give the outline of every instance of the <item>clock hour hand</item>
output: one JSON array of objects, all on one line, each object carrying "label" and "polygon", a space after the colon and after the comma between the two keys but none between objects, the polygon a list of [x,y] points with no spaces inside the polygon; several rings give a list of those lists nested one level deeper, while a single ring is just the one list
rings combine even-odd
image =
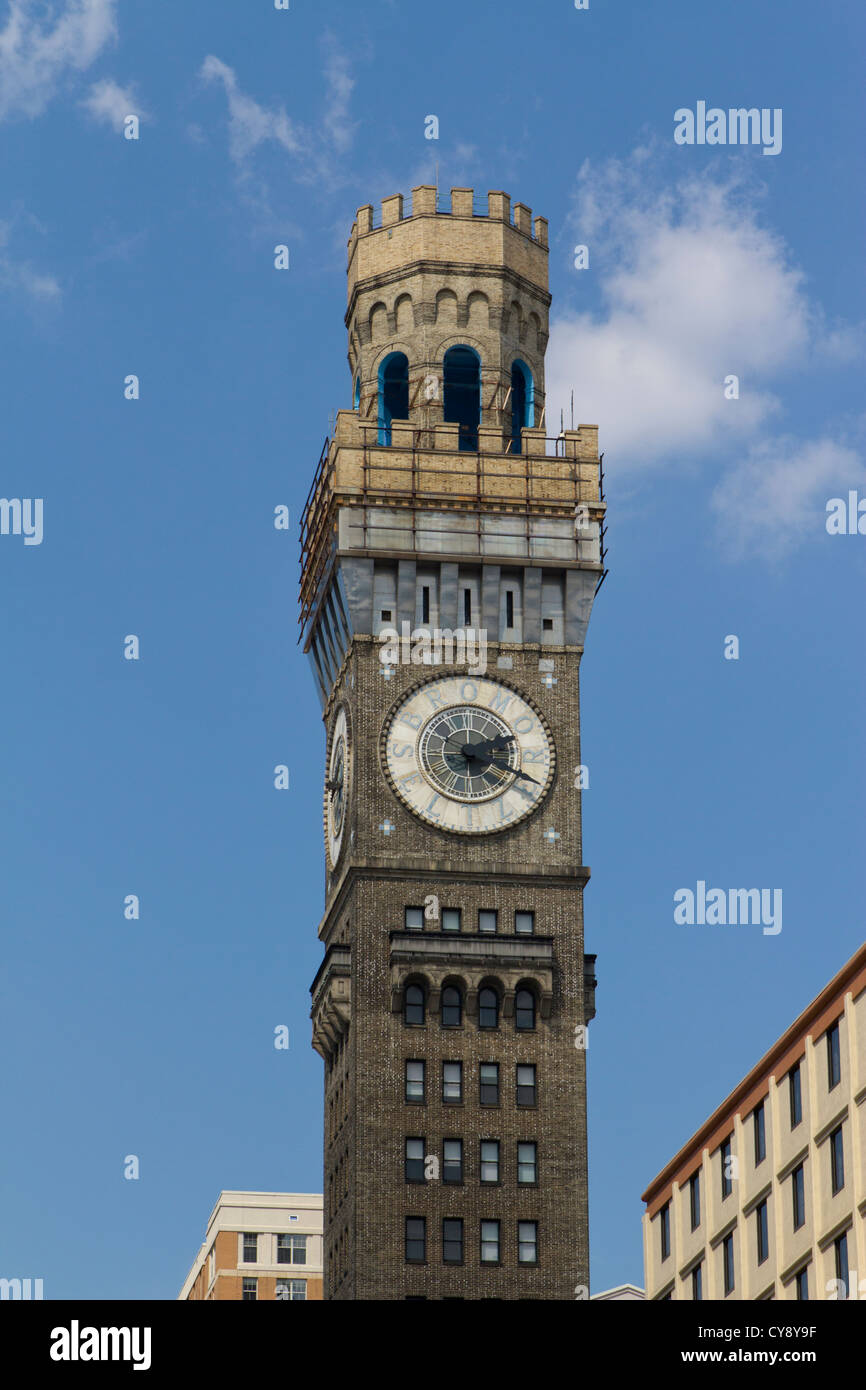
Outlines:
[{"label": "clock hour hand", "polygon": [[342,786],[342,777],[338,780],[330,778],[325,783],[326,790],[333,792],[340,790]]},{"label": "clock hour hand", "polygon": [[474,756],[479,757],[490,757],[497,752],[506,752],[507,746],[515,741],[515,736],[502,735],[493,739],[474,745]]}]

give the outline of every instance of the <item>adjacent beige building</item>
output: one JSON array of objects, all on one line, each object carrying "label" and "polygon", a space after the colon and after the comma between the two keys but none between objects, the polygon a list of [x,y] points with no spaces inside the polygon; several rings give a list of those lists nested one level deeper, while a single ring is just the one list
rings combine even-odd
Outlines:
[{"label": "adjacent beige building", "polygon": [[866,944],[848,962],[645,1190],[644,1243],[646,1297],[650,1299],[744,1300],[866,1298]]},{"label": "adjacent beige building", "polygon": [[179,1300],[262,1301],[322,1301],[322,1256],[323,1200],[320,1194],[267,1193],[224,1191],[219,1197],[208,1222],[206,1236],[179,1294]]}]

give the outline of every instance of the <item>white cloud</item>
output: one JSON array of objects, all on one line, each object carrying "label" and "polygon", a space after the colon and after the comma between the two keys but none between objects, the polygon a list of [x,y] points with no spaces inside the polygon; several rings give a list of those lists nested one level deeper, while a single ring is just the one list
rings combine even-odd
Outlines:
[{"label": "white cloud", "polygon": [[121,132],[126,117],[131,113],[143,118],[146,114],[134,93],[134,89],[131,85],[125,88],[110,79],[104,79],[93,84],[81,104],[95,120],[106,123],[116,130]]},{"label": "white cloud", "polygon": [[[548,432],[558,431],[561,408],[570,419],[570,393],[574,388],[575,422],[598,423],[611,468],[609,479],[638,479],[664,467],[702,464],[716,479],[711,504],[728,555],[759,546],[765,555],[780,555],[821,526],[825,500],[865,476],[857,452],[830,436],[804,440],[771,433],[782,412],[781,388],[799,371],[813,375],[824,365],[851,361],[862,354],[861,326],[827,325],[821,308],[809,299],[803,274],[792,262],[783,240],[759,222],[757,192],[729,173],[689,178],[662,192],[652,150],[643,149],[626,162],[612,161],[598,171],[586,163],[579,174],[573,230],[575,243],[588,245],[591,269],[573,272],[579,294],[583,278],[597,277],[602,310],[560,316],[552,324],[546,376]],[[726,399],[725,378],[739,378],[739,399]]]},{"label": "white cloud", "polygon": [[116,0],[68,0],[64,6],[33,0],[9,0],[9,15],[0,34],[0,120],[12,115],[35,116],[41,114],[68,73],[86,71],[116,33]]},{"label": "white cloud", "polygon": [[826,504],[831,497],[847,497],[849,488],[866,489],[866,469],[856,451],[828,437],[808,442],[784,436],[755,445],[744,459],[726,474],[717,485],[710,501],[716,517],[720,541],[733,559],[759,550],[767,559],[782,556],[808,537],[825,536]]},{"label": "white cloud", "polygon": [[[680,454],[711,449],[721,441],[751,435],[779,408],[774,386],[781,374],[803,363],[818,341],[815,317],[805,295],[803,273],[790,265],[781,239],[759,225],[755,212],[736,183],[697,178],[682,183],[668,196],[651,189],[644,157],[627,168],[615,163],[598,173],[585,164],[579,179],[575,241],[589,245],[591,270],[574,272],[576,277],[599,275],[604,311],[559,318],[552,326],[547,375],[549,420],[558,426],[560,408],[568,406],[572,386],[579,420],[604,423],[605,445],[616,457],[618,470],[645,470]],[[724,380],[731,373],[740,379],[740,399],[725,399]]]}]

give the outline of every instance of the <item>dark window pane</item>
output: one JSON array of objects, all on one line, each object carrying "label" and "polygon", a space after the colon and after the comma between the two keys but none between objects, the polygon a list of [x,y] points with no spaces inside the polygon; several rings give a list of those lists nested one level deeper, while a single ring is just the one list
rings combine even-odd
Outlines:
[{"label": "dark window pane", "polygon": [[443,1263],[462,1263],[463,1257],[463,1221],[459,1219],[443,1219]]},{"label": "dark window pane", "polygon": [[499,1001],[495,990],[488,987],[480,990],[478,995],[479,1011],[479,1027],[484,1028],[497,1028],[499,1021]]},{"label": "dark window pane", "polygon": [[426,1223],[424,1218],[407,1217],[405,1223],[405,1257],[408,1262],[423,1262],[426,1257]]},{"label": "dark window pane", "polygon": [[450,1027],[456,1027],[462,1025],[462,997],[459,989],[453,986],[448,986],[443,989],[441,997],[441,1021],[443,1026]]},{"label": "dark window pane", "polygon": [[487,1063],[480,1063],[480,1104],[495,1105],[499,1103],[499,1064]]},{"label": "dark window pane", "polygon": [[535,1000],[531,991],[527,989],[520,989],[516,992],[515,1001],[515,1027],[521,1031],[529,1031],[535,1029]]}]

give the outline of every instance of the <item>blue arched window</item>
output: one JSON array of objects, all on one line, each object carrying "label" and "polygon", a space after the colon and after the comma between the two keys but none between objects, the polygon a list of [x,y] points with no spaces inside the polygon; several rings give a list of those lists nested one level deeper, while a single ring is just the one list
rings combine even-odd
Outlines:
[{"label": "blue arched window", "polygon": [[512,366],[511,377],[512,443],[511,453],[520,453],[522,448],[521,427],[534,427],[534,383],[531,371],[523,361],[516,359]]},{"label": "blue arched window", "polygon": [[409,412],[409,371],[407,358],[404,353],[396,352],[388,355],[380,365],[378,376],[378,443],[386,445],[391,445],[391,423],[393,419],[407,420]]},{"label": "blue arched window", "polygon": [[480,421],[481,386],[480,379],[480,359],[473,349],[463,345],[450,348],[444,356],[444,421],[459,423],[459,449],[464,450],[478,450],[478,428]]},{"label": "blue arched window", "polygon": [[353,409],[357,411],[360,407],[361,393],[361,388],[360,375],[357,375],[354,380],[353,395]]}]

